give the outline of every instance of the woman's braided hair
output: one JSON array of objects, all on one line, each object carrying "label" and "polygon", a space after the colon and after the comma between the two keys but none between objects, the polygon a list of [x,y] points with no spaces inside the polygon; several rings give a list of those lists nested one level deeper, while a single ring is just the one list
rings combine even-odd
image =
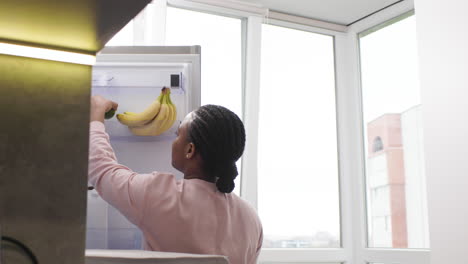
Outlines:
[{"label": "woman's braided hair", "polygon": [[193,119],[189,127],[188,136],[190,141],[194,144],[201,155],[204,165],[205,171],[216,181],[216,185],[219,191],[224,193],[228,193],[232,192],[235,186],[234,181],[238,173],[235,162],[242,156],[245,146],[245,131],[243,123],[235,113],[224,107],[216,105],[205,105],[194,111]]}]

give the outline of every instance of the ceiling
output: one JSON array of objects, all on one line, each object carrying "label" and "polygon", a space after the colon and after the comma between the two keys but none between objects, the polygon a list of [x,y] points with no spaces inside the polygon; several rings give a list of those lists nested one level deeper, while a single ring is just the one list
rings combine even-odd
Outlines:
[{"label": "ceiling", "polygon": [[348,25],[362,18],[388,6],[403,0],[244,0],[244,1],[262,5],[270,10],[319,20],[344,25]]}]

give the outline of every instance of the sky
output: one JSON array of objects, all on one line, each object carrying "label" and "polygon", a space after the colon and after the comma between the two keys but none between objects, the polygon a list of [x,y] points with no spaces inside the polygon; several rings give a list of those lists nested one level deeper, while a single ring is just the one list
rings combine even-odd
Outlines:
[{"label": "sky", "polygon": [[415,20],[414,16],[398,22],[362,38],[360,42],[361,50],[361,54],[364,119],[368,122],[378,117],[384,113],[401,113],[416,105],[420,104],[420,94],[418,74],[418,67]]}]

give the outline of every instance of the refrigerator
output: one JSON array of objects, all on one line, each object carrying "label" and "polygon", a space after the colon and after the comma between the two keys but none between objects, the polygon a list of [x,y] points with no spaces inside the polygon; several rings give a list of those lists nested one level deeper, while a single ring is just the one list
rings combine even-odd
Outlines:
[{"label": "refrigerator", "polygon": [[[171,172],[180,180],[184,176],[171,166],[171,147],[180,123],[188,113],[200,106],[200,85],[201,81],[200,70],[200,46],[138,46],[120,47],[106,47],[97,55],[97,59],[92,71],[92,95],[101,95],[120,104],[116,114],[126,111],[135,112],[141,112],[158,97],[163,87],[169,87],[171,92],[170,96],[177,109],[177,117],[172,127],[160,135],[156,136],[134,136],[126,126],[120,123],[115,116],[105,121],[106,130],[109,135],[111,144],[115,152],[118,162],[138,173],[150,173],[154,171]],[[141,231],[127,220],[120,212],[103,200],[95,190],[89,190],[87,205],[86,249],[142,249],[143,239]]]}]

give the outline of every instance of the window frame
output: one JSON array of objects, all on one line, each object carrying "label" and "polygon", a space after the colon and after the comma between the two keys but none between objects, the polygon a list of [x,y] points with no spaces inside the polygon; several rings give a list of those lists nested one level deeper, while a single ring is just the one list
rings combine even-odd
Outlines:
[{"label": "window frame", "polygon": [[[312,26],[274,19],[267,19],[264,24],[266,24],[304,31],[312,33],[326,35],[333,38],[335,67],[335,100],[337,120],[337,128],[338,165],[339,199],[340,203],[339,207],[340,213],[340,238],[341,248],[263,248],[259,257],[259,263],[284,263],[297,262],[320,263],[350,263],[352,256],[351,241],[345,241],[345,237],[352,237],[350,225],[346,224],[352,222],[348,213],[344,212],[345,208],[344,204],[346,199],[350,195],[344,186],[342,174],[343,171],[340,156],[340,138],[342,137],[339,126],[338,117],[341,111],[337,101],[340,91],[337,80],[337,55],[336,51],[337,41],[337,37],[344,37],[347,33],[320,28]],[[257,170],[253,171],[248,171],[244,174],[249,176],[249,180],[252,182],[254,177],[257,182]],[[258,115],[255,121],[258,132]],[[257,98],[256,105],[259,106],[259,98]],[[255,191],[255,199],[257,199],[257,188]],[[257,163],[257,156],[255,156],[255,163]],[[261,89],[259,85],[257,89]]]},{"label": "window frame", "polygon": [[[241,197],[248,201],[253,207],[257,209],[257,161],[258,149],[256,144],[258,137],[258,122],[261,56],[261,29],[263,23],[332,36],[334,40],[335,78],[337,136],[339,177],[341,244],[341,248],[317,248],[295,249],[266,248],[261,251],[258,263],[346,263],[361,264],[374,263],[424,264],[429,263],[429,249],[384,249],[367,247],[367,226],[364,141],[363,134],[361,76],[360,68],[359,39],[360,34],[406,13],[414,9],[413,1],[403,1],[348,26],[339,25],[288,15],[282,16],[275,13],[274,18],[264,18],[262,14],[183,0],[160,0],[153,12],[157,12],[152,21],[159,25],[152,32],[156,34],[165,34],[165,11],[167,6],[242,19],[242,99],[244,124],[249,137],[242,160],[242,175],[249,175],[241,179]],[[157,43],[145,41],[146,45],[162,45],[165,41],[165,37],[159,35]],[[141,33],[140,29],[135,28],[134,37]]]},{"label": "window frame", "polygon": [[351,66],[356,75],[352,84],[354,92],[358,95],[355,100],[354,113],[356,122],[351,128],[359,134],[358,140],[355,144],[356,149],[351,154],[356,156],[348,156],[356,161],[358,165],[355,172],[360,180],[353,184],[360,191],[357,195],[358,204],[352,206],[360,211],[359,215],[355,215],[354,219],[357,223],[356,225],[359,238],[359,244],[356,249],[354,263],[364,264],[371,263],[388,263],[411,264],[425,264],[430,262],[430,249],[406,249],[384,248],[374,248],[368,247],[367,208],[366,190],[365,155],[364,122],[363,117],[361,71],[360,64],[360,48],[359,41],[360,37],[374,31],[408,17],[414,10],[414,3],[411,1],[404,1],[395,5],[358,22],[350,26],[348,31],[349,45],[355,46],[349,55],[352,56],[353,62]]}]

